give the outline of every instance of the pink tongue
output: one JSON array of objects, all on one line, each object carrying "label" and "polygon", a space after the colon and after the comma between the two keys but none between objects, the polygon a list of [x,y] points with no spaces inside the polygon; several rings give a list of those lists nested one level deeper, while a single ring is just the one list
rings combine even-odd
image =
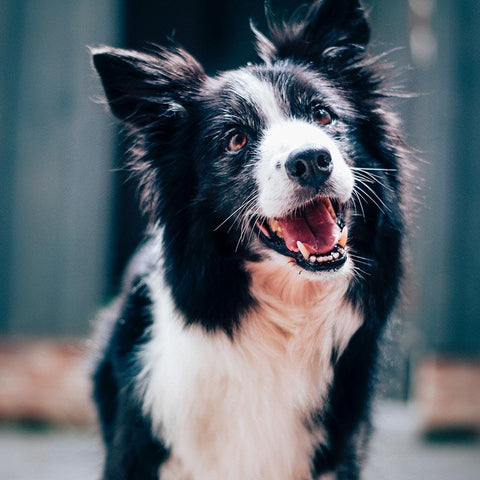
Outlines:
[{"label": "pink tongue", "polygon": [[319,253],[324,254],[330,252],[335,246],[341,230],[331,216],[323,202],[319,202],[309,206],[298,216],[291,216],[277,219],[282,229],[283,236],[287,247],[293,251],[298,251],[297,241],[301,241],[310,253]]}]

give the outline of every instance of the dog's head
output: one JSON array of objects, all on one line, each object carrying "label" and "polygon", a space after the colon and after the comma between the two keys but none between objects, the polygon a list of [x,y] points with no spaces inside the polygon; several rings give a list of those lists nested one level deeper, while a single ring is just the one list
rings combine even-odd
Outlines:
[{"label": "dog's head", "polygon": [[[284,264],[284,268],[309,272],[304,277],[326,279],[334,277],[337,272],[368,270],[378,259],[379,250],[398,246],[382,244],[382,235],[399,222],[397,166],[399,141],[392,119],[386,113],[378,73],[366,53],[370,30],[359,0],[316,0],[301,21],[278,25],[271,21],[268,38],[253,28],[262,62],[208,77],[197,61],[180,48],[167,48],[145,53],[106,48],[93,50],[94,64],[101,77],[112,112],[124,122],[130,132],[132,167],[138,173],[143,187],[142,200],[154,221],[164,225],[167,269],[173,283],[185,285],[190,292],[209,283],[223,296],[225,288],[242,292],[242,278],[248,285],[248,276],[242,263],[246,260]],[[247,304],[247,288],[237,303]],[[232,300],[220,299],[228,308]],[[193,316],[202,316],[194,307]]]}]

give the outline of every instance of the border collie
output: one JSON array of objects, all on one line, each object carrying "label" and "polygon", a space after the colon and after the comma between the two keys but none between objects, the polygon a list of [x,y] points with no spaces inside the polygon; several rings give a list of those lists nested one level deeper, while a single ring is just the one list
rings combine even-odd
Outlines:
[{"label": "border collie", "polygon": [[316,0],[301,17],[284,22],[269,21],[269,32],[266,36],[253,27],[260,61],[210,77],[186,51],[177,47],[157,48],[145,53],[104,47],[93,50],[93,63],[100,76],[111,111],[124,125],[130,142],[129,163],[140,184],[142,206],[152,219],[148,237],[133,259],[125,276],[123,291],[108,310],[103,325],[103,344],[94,375],[94,394],[106,448],[104,480],[158,479],[165,480],[359,480],[370,427],[370,400],[380,335],[397,297],[400,282],[403,227],[400,172],[406,156],[397,121],[389,106],[379,59],[368,54],[369,26],[359,0]]}]

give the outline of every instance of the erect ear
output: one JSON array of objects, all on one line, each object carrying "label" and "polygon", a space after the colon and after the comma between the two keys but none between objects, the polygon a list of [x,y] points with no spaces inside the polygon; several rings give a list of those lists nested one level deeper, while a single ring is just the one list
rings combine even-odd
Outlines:
[{"label": "erect ear", "polygon": [[291,58],[303,61],[321,63],[333,50],[344,59],[352,57],[365,49],[370,37],[370,29],[360,0],[315,0],[309,8],[303,18],[285,22],[276,22],[271,13],[267,10],[267,17],[270,34],[270,39],[264,36],[254,28],[254,32],[257,38],[257,49],[261,58],[268,63],[278,59]]},{"label": "erect ear", "polygon": [[92,49],[93,64],[100,76],[109,106],[115,116],[128,123],[140,125],[148,122],[159,115],[173,115],[181,112],[193,93],[199,86],[205,77],[205,73],[199,63],[185,51],[179,48],[159,48],[151,53],[144,53],[107,47]]}]

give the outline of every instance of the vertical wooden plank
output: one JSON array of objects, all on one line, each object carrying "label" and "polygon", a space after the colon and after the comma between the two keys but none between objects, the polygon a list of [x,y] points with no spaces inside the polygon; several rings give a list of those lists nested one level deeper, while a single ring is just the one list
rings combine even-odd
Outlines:
[{"label": "vertical wooden plank", "polygon": [[[411,76],[406,73],[405,66],[410,64],[408,7],[407,2],[387,2],[378,0],[366,2],[371,22],[372,36],[370,47],[373,54],[382,54],[389,51],[385,61],[394,67],[386,70],[387,82],[392,86],[408,91],[411,87]],[[394,317],[388,323],[382,344],[382,352],[379,373],[379,390],[382,397],[400,399],[408,399],[409,391],[409,374],[411,350],[411,339],[412,323],[406,307],[396,310]],[[409,122],[404,120],[409,119],[411,103],[401,99],[389,99],[393,110],[404,123],[403,130],[404,134],[408,136],[409,132]]]},{"label": "vertical wooden plank", "polygon": [[475,0],[454,3],[454,52],[450,67],[453,72],[457,99],[451,112],[452,124],[452,141],[449,154],[452,175],[451,180],[455,186],[454,194],[450,199],[450,221],[445,227],[449,245],[446,253],[450,275],[450,287],[448,291],[449,311],[449,325],[442,347],[446,349],[465,354],[480,354],[480,250],[479,245],[480,229],[480,138],[478,125],[480,108],[480,3]]},{"label": "vertical wooden plank", "polygon": [[422,335],[422,347],[429,349],[439,348],[448,329],[448,293],[450,286],[450,276],[447,253],[449,248],[445,227],[450,224],[450,202],[454,195],[454,185],[451,179],[451,169],[450,154],[452,120],[450,116],[455,107],[455,93],[451,60],[455,54],[452,18],[453,14],[451,1],[437,2],[429,24],[437,45],[437,53],[429,64],[416,64],[414,90],[422,95],[415,100],[411,118],[414,143],[421,151],[422,162],[417,164],[418,196],[421,203],[421,213],[415,221],[418,227],[413,248],[416,272],[419,278],[417,299],[418,303],[418,322]]},{"label": "vertical wooden plank", "polygon": [[110,184],[108,171],[111,164],[111,126],[101,107],[90,102],[96,80],[90,68],[86,45],[114,42],[119,22],[116,0],[98,2],[91,0],[68,2],[61,0],[26,0],[24,13],[23,47],[17,53],[22,63],[19,77],[18,120],[14,141],[15,167],[13,182],[15,198],[12,210],[14,236],[12,249],[9,306],[9,329],[11,333],[46,334],[71,334],[87,331],[88,319],[101,299],[104,282]]},{"label": "vertical wooden plank", "polygon": [[17,116],[17,100],[19,93],[18,77],[20,62],[18,52],[21,48],[22,42],[24,1],[0,0],[0,139],[0,276],[0,333],[4,333],[8,327],[9,290],[10,284],[11,258],[13,238],[12,229],[12,210],[14,195],[12,180],[14,174],[15,152],[15,145],[14,140]]},{"label": "vertical wooden plank", "polygon": [[476,126],[480,102],[480,33],[478,26],[480,19],[480,5],[474,0],[459,2],[437,0],[432,25],[437,43],[436,63],[419,70],[417,74],[418,90],[428,94],[416,101],[416,114],[412,119],[416,128],[416,135],[427,162],[423,171],[425,175],[424,193],[426,208],[420,219],[421,235],[416,245],[419,253],[417,258],[421,280],[419,323],[423,328],[425,349],[442,354],[472,355],[480,353],[480,304],[478,270],[480,266],[480,252],[477,245],[480,232],[480,196],[478,185],[480,178],[480,143]]}]

